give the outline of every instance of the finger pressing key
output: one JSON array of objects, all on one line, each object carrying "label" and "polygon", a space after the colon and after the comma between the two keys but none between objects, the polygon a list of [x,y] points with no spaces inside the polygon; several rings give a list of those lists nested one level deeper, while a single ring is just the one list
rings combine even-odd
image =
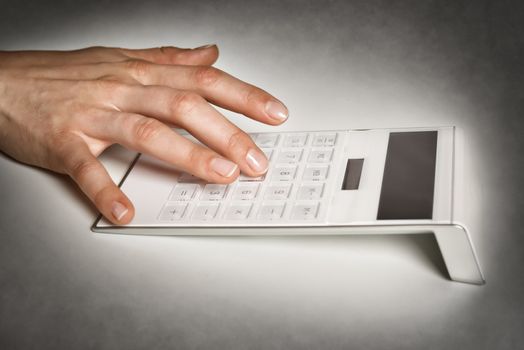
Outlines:
[{"label": "finger pressing key", "polygon": [[[126,88],[123,94],[117,97],[113,103],[121,110],[148,116],[182,127],[203,143],[240,166],[242,172],[251,176],[258,176],[264,174],[268,167],[268,161],[266,157],[249,136],[223,116],[202,97],[194,93],[158,86],[146,86],[134,85]],[[153,99],[156,103],[150,103]]]},{"label": "finger pressing key", "polygon": [[97,115],[91,117],[89,122],[85,124],[85,129],[91,136],[113,141],[123,145],[128,148],[147,154],[173,165],[182,170],[213,183],[231,183],[239,174],[238,165],[224,158],[212,150],[194,143],[172,130],[160,121],[137,114],[108,111],[102,111]]}]

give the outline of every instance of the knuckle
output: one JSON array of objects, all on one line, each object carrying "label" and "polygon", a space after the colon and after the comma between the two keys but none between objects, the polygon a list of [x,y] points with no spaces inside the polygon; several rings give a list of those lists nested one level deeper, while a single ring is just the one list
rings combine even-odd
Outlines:
[{"label": "knuckle", "polygon": [[263,91],[259,89],[254,87],[247,88],[244,96],[244,100],[247,105],[249,105],[261,102],[265,102],[266,99],[267,101],[266,95]]},{"label": "knuckle", "polygon": [[197,148],[199,147],[192,147],[189,151],[186,158],[186,164],[190,167],[196,167],[200,163],[202,156],[202,152]]},{"label": "knuckle", "polygon": [[228,151],[238,149],[242,149],[246,147],[249,142],[249,137],[244,132],[240,130],[235,130],[228,138],[227,145],[227,149]]},{"label": "knuckle", "polygon": [[87,177],[98,169],[98,165],[95,161],[87,160],[83,160],[72,163],[69,169],[69,173],[73,178],[79,180],[77,181],[81,181]]},{"label": "knuckle", "polygon": [[92,83],[96,85],[94,86],[102,93],[105,98],[112,98],[117,96],[121,94],[124,88],[124,84],[116,80],[105,79],[103,76],[101,79],[94,80]]},{"label": "knuckle", "polygon": [[157,138],[161,131],[162,125],[160,122],[155,119],[142,119],[134,124],[133,136],[135,141],[140,144],[144,144],[148,143]]},{"label": "knuckle", "polygon": [[57,155],[67,160],[67,157],[69,141],[70,136],[68,132],[62,129],[53,132],[53,137],[49,139],[50,144],[50,148],[55,151]]},{"label": "knuckle", "polygon": [[221,71],[213,67],[209,66],[200,66],[195,69],[194,76],[195,81],[198,86],[209,87],[214,85],[218,82],[222,75]]},{"label": "knuckle", "polygon": [[173,96],[171,106],[173,114],[189,114],[196,106],[205,102],[204,98],[197,94],[192,92],[182,92]]},{"label": "knuckle", "polygon": [[158,48],[160,54],[163,55],[172,55],[177,53],[178,51],[179,50],[172,46],[162,46]]},{"label": "knuckle", "polygon": [[213,156],[213,152],[202,147],[194,146],[188,153],[185,159],[187,167],[194,174],[206,178],[210,172],[210,163]]},{"label": "knuckle", "polygon": [[133,78],[137,79],[145,77],[148,75],[151,69],[151,63],[148,62],[143,60],[136,59],[132,59],[124,62],[124,67],[128,74],[132,76]]}]

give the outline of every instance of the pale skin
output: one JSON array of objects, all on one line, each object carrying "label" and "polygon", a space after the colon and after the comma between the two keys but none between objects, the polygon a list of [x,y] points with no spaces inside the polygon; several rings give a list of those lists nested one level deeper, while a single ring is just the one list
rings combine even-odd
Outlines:
[{"label": "pale skin", "polygon": [[[69,175],[106,218],[116,224],[128,224],[134,216],[134,205],[112,180],[106,170],[97,158],[106,148],[116,143],[138,152],[148,154],[212,183],[232,183],[241,172],[251,176],[259,176],[267,171],[267,159],[249,136],[219,113],[212,105],[225,108],[266,124],[279,125],[287,119],[288,111],[282,102],[263,90],[240,80],[212,66],[218,58],[218,49],[215,44],[194,49],[167,47],[136,50],[116,48],[95,47],[73,51],[36,51],[0,52],[0,150],[21,162]],[[173,131],[173,126],[185,129],[205,145],[195,144]]]}]

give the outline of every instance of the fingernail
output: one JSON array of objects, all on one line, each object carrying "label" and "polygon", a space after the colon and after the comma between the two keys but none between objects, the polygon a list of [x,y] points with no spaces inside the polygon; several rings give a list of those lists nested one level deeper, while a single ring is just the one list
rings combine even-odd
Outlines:
[{"label": "fingernail", "polygon": [[281,103],[277,101],[269,101],[268,103],[267,101],[265,108],[267,113],[269,117],[280,122],[281,122],[285,121],[288,117],[288,111],[286,107]]},{"label": "fingernail", "polygon": [[128,208],[121,203],[116,201],[112,203],[112,213],[116,220],[120,221],[126,214],[129,210]]},{"label": "fingernail", "polygon": [[254,171],[257,173],[264,173],[267,171],[268,167],[268,162],[266,156],[261,153],[253,149],[250,149],[246,155],[246,159],[249,165],[252,169]]},{"label": "fingernail", "polygon": [[233,175],[237,169],[238,165],[226,159],[220,158],[214,158],[211,162],[211,168],[216,172],[225,177],[229,177]]},{"label": "fingernail", "polygon": [[195,48],[195,50],[204,49],[210,48],[216,45],[217,44],[207,44],[209,45],[205,45]]}]

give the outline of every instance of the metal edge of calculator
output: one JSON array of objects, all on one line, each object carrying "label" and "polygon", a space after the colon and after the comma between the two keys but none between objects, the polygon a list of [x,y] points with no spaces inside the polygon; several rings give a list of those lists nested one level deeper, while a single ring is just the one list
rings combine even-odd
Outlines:
[{"label": "metal edge of calculator", "polygon": [[[452,149],[452,192],[451,223],[426,223],[413,220],[389,221],[379,224],[349,224],[343,225],[331,224],[327,226],[247,226],[191,227],[123,226],[97,226],[103,215],[98,216],[91,228],[93,232],[104,233],[150,235],[199,236],[254,236],[258,235],[271,236],[277,236],[338,235],[365,234],[434,234],[446,265],[450,278],[455,281],[476,284],[484,284],[485,280],[483,275],[468,231],[464,224],[457,220],[461,215],[460,211],[463,206],[462,166],[463,160],[462,129],[455,127],[391,128],[371,129],[351,129],[342,131],[360,131],[379,130],[402,131],[429,131],[447,128],[453,128]],[[121,187],[141,156],[140,152],[134,159],[118,185]],[[283,131],[278,133],[311,132],[340,132],[341,130],[303,130],[299,131]]]}]

